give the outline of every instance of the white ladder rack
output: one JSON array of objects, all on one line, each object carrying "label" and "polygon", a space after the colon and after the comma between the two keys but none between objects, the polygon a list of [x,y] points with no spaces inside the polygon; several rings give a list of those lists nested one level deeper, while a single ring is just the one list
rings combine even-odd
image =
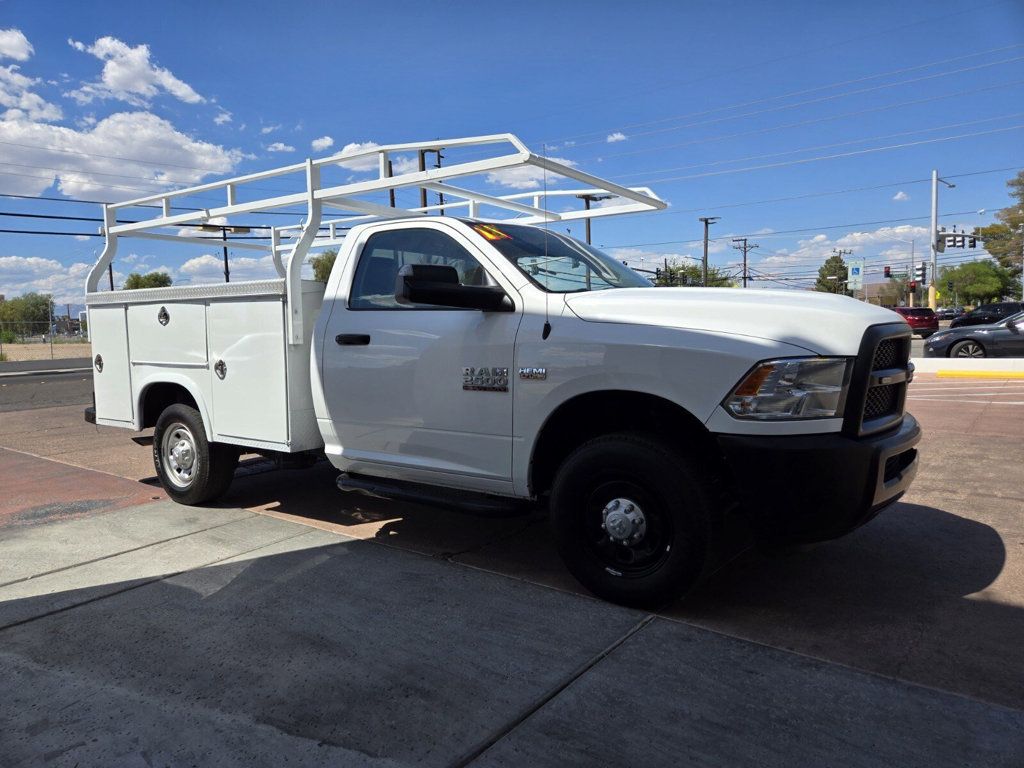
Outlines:
[{"label": "white ladder rack", "polygon": [[[478,218],[484,206],[514,214],[516,223],[530,224],[585,219],[663,209],[668,206],[648,188],[622,186],[533,153],[512,133],[381,146],[330,156],[196,186],[149,195],[103,206],[105,246],[86,279],[86,294],[96,293],[103,274],[115,258],[119,237],[133,237],[213,246],[221,240],[158,231],[167,228],[202,225],[217,219],[215,226],[231,226],[226,217],[274,210],[299,205],[306,207],[301,223],[270,228],[270,245],[233,241],[229,247],[270,253],[276,271],[285,281],[289,309],[288,328],[289,344],[300,344],[303,337],[301,306],[290,298],[301,296],[301,267],[310,249],[339,244],[344,237],[339,228],[376,219],[421,216],[442,210],[455,210],[471,218]],[[449,184],[450,180],[483,175],[528,166],[539,168],[552,184],[565,177],[589,186],[583,189],[545,189],[507,195],[496,195]],[[444,193],[445,203],[404,209],[360,198],[365,195],[407,188]],[[376,177],[333,186],[321,185],[321,171],[375,156],[378,171]],[[514,151],[437,168],[424,168],[424,153],[458,149],[492,149],[508,144]],[[239,192],[253,192],[253,183],[302,174],[302,191],[240,202]],[[172,214],[172,204],[179,199],[216,191],[225,195],[224,205]],[[548,198],[593,197],[612,198],[612,204],[560,212],[549,210]],[[418,152],[418,169],[391,176],[391,156]],[[143,216],[137,221],[117,223],[117,212],[137,207],[156,208],[158,215]],[[326,219],[322,216],[324,207],[347,212],[341,217]]]}]

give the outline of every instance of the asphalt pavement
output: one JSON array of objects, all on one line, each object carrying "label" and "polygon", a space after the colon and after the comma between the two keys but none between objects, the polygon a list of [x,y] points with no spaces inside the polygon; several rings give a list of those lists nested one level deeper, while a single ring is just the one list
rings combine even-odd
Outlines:
[{"label": "asphalt pavement", "polygon": [[[905,501],[843,540],[779,557],[747,552],[723,568],[687,601],[650,614],[592,600],[568,577],[555,555],[543,514],[495,520],[339,493],[326,463],[307,471],[250,471],[212,508],[171,505],[150,481],[149,450],[130,441],[131,433],[84,424],[79,402],[0,415],[0,678],[10,682],[0,702],[0,752],[4,765],[395,765],[682,765],[1021,766],[1024,754],[1024,522],[1020,517],[1024,382],[948,382],[924,374],[912,385],[910,407],[925,429],[921,472]],[[73,401],[73,381],[61,381],[54,390]]]}]

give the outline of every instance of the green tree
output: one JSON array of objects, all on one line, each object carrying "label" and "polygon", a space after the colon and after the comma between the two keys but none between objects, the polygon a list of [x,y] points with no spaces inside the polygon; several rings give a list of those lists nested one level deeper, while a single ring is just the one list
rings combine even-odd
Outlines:
[{"label": "green tree", "polygon": [[329,277],[337,256],[337,251],[333,249],[329,249],[311,258],[310,262],[313,268],[315,281],[326,283]]},{"label": "green tree", "polygon": [[993,261],[986,260],[974,262],[968,262],[952,267],[941,267],[937,286],[945,298],[947,282],[953,282],[953,294],[960,302],[977,304],[992,300],[997,300],[1012,293],[1019,284],[1010,269],[1001,266]]},{"label": "green tree", "polygon": [[[659,268],[655,281],[655,285],[661,287],[683,287],[702,286],[702,265],[690,262],[686,263],[674,262],[667,265],[667,268]],[[708,272],[708,287],[735,287],[735,283],[730,275],[717,267],[709,265]]]},{"label": "green tree", "polygon": [[129,274],[124,284],[124,290],[131,290],[149,288],[169,287],[172,283],[172,279],[169,274],[162,272],[151,272],[143,275],[135,272]]},{"label": "green tree", "polygon": [[846,289],[846,282],[848,278],[848,269],[845,260],[837,253],[828,257],[819,270],[815,286],[815,291],[834,293],[848,296],[853,295]]},{"label": "green tree", "polygon": [[1007,182],[1013,203],[995,214],[998,223],[974,229],[974,234],[983,239],[985,250],[995,258],[999,265],[1010,270],[1014,275],[1021,276],[1024,247],[1024,170]]},{"label": "green tree", "polygon": [[32,292],[15,298],[0,302],[0,322],[6,332],[22,336],[47,333],[53,313],[53,303],[51,295]]}]

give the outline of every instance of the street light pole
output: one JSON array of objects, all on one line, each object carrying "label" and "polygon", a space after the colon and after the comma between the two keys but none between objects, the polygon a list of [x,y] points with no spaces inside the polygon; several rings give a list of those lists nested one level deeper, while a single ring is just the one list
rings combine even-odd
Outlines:
[{"label": "street light pole", "polygon": [[957,186],[938,177],[938,171],[933,169],[932,174],[931,197],[931,231],[930,235],[931,277],[928,289],[928,305],[934,310],[937,306],[935,282],[937,274],[938,228],[938,182],[940,181],[949,188]]},{"label": "street light pole", "polygon": [[[579,199],[583,200],[586,212],[590,210],[592,202],[611,199],[613,195],[599,195],[584,193],[575,196]],[[588,215],[585,219],[585,241],[589,246],[591,243],[591,219]]]},{"label": "street light pole", "polygon": [[699,221],[703,222],[704,226],[703,243],[702,274],[702,287],[707,287],[708,283],[708,258],[709,228],[710,224],[716,223],[721,217],[699,217]]}]

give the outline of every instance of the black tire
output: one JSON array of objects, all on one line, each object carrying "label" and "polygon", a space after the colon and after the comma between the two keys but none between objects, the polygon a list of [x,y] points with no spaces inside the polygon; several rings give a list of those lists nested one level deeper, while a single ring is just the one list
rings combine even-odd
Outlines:
[{"label": "black tire", "polygon": [[967,339],[954,343],[950,348],[949,353],[949,357],[954,358],[983,358],[987,357],[987,353],[983,345],[972,339]]},{"label": "black tire", "polygon": [[166,408],[158,418],[154,432],[153,455],[156,472],[166,493],[176,502],[187,505],[199,505],[220,497],[230,486],[239,457],[239,450],[234,446],[208,441],[199,412],[191,406],[176,404]]},{"label": "black tire", "polygon": [[[683,595],[699,581],[709,557],[712,522],[717,509],[710,477],[695,462],[658,437],[635,433],[618,433],[592,439],[578,448],[564,462],[557,473],[551,495],[551,514],[557,548],[571,574],[586,588],[603,599],[632,607],[655,608]],[[616,533],[633,532],[628,540],[616,539],[611,528],[603,525],[608,516],[628,506],[625,502],[631,502],[642,511],[643,531],[633,521]]]}]

